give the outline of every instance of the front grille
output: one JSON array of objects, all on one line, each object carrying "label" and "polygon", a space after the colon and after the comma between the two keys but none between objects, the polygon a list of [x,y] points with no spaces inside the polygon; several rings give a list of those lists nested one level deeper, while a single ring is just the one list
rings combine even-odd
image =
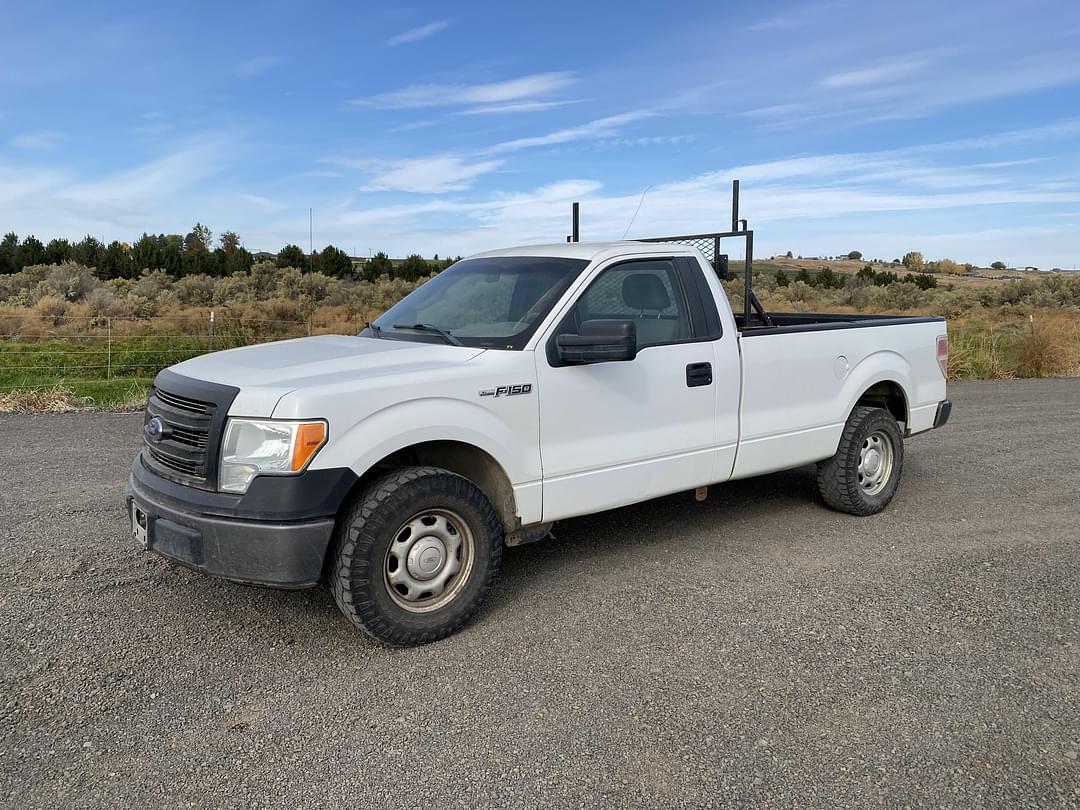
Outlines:
[{"label": "front grille", "polygon": [[144,438],[147,464],[164,477],[197,487],[206,487],[210,475],[208,449],[216,408],[214,403],[194,399],[154,387],[148,400],[145,423],[158,416],[164,423],[166,429],[160,439]]},{"label": "front grille", "polygon": [[196,413],[207,413],[213,406],[213,404],[193,399],[159,389],[155,389],[154,394],[162,404],[175,409]]},{"label": "front grille", "polygon": [[217,484],[217,470],[223,433],[228,412],[240,389],[235,387],[193,379],[167,369],[159,373],[151,390],[144,417],[144,427],[157,416],[165,426],[163,434],[152,439],[144,432],[144,444],[141,456],[142,464],[156,475],[186,486],[213,491]]}]

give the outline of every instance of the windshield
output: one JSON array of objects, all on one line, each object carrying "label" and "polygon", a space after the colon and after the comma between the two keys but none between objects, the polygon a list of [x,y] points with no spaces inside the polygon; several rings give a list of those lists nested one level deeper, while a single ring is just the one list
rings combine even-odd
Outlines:
[{"label": "windshield", "polygon": [[494,257],[469,259],[458,262],[405,297],[375,321],[372,328],[362,331],[363,336],[415,341],[454,343],[481,348],[522,349],[546,315],[588,262],[580,259],[544,257]]}]

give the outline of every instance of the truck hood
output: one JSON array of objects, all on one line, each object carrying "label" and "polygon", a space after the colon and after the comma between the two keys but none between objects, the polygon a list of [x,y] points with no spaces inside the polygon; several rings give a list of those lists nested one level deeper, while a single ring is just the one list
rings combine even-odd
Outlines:
[{"label": "truck hood", "polygon": [[351,378],[364,377],[371,378],[434,369],[463,364],[482,353],[483,349],[438,344],[352,336],[328,335],[273,342],[217,352],[196,357],[173,366],[171,370],[186,377],[238,387],[240,391],[229,411],[231,415],[269,417],[282,396],[301,387],[312,387],[327,383],[340,383]]}]

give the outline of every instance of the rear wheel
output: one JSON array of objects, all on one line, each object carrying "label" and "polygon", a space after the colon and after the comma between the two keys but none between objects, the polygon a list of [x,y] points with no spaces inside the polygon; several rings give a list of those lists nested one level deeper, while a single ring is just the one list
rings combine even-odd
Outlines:
[{"label": "rear wheel", "polygon": [[845,426],[836,454],[818,465],[818,486],[822,497],[829,506],[839,511],[862,516],[874,514],[883,510],[893,498],[900,482],[904,456],[903,436],[895,419],[888,411],[881,408],[859,406],[854,409]]},{"label": "rear wheel", "polygon": [[336,603],[348,619],[361,630],[382,643],[394,646],[418,645],[442,638],[459,630],[478,609],[500,566],[503,538],[501,526],[489,501],[473,483],[451,472],[434,467],[411,467],[398,470],[375,482],[351,504],[339,522],[331,586]]}]

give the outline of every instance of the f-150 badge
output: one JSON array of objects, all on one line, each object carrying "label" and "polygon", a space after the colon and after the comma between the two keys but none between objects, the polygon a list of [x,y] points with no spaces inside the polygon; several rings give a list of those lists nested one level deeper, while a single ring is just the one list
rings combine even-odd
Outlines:
[{"label": "f-150 badge", "polygon": [[527,394],[531,393],[532,388],[532,384],[527,383],[525,384],[505,385],[479,391],[479,396],[484,397],[492,397],[511,396]]}]

